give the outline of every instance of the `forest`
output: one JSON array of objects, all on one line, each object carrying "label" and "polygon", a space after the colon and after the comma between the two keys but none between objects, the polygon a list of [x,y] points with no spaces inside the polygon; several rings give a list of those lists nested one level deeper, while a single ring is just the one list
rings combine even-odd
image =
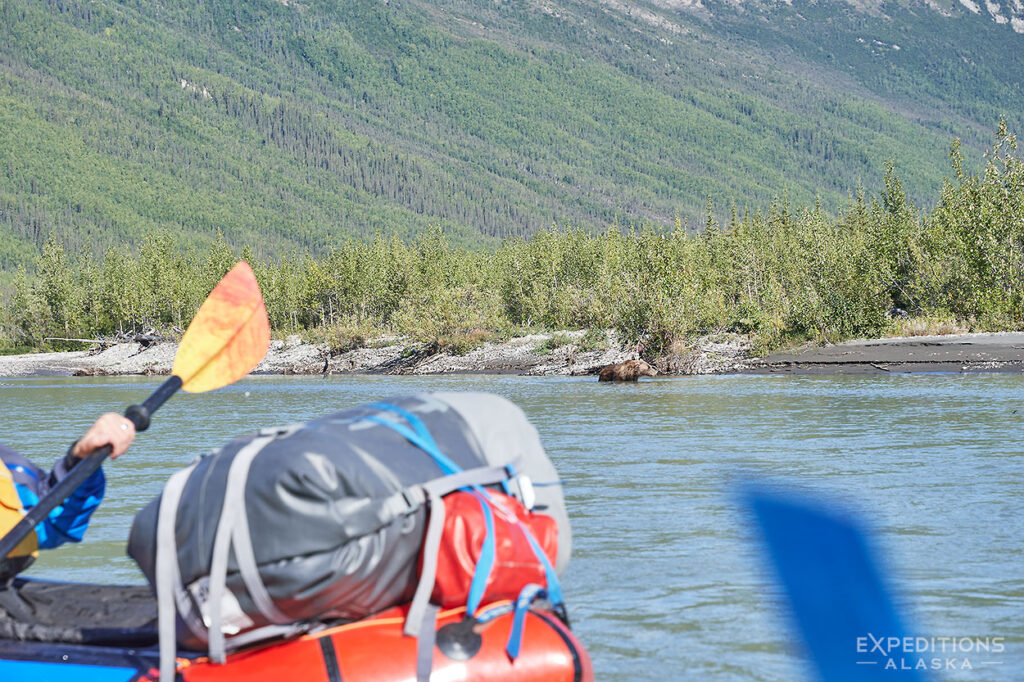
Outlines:
[{"label": "forest", "polygon": [[208,247],[179,247],[169,232],[157,232],[138,247],[112,246],[101,259],[68,252],[57,237],[47,238],[32,268],[19,268],[8,290],[0,328],[0,346],[7,351],[79,347],[56,339],[101,337],[121,331],[153,328],[171,336],[181,332],[216,281],[239,257],[250,261],[261,284],[275,335],[298,334],[338,351],[373,342],[388,333],[431,348],[463,352],[483,342],[530,330],[617,329],[624,343],[644,342],[645,354],[655,359],[696,335],[730,332],[749,334],[760,352],[808,340],[832,342],[853,337],[930,331],[943,327],[979,331],[1024,329],[1024,167],[1015,138],[1003,121],[978,173],[967,169],[958,141],[950,148],[951,171],[931,211],[916,208],[891,165],[876,197],[858,191],[835,215],[818,206],[795,206],[782,198],[753,213],[730,210],[730,219],[720,224],[709,196],[704,224],[629,229],[613,224],[603,231],[576,226],[552,227],[528,238],[512,237],[493,248],[463,246],[436,226],[408,240],[393,236],[343,240],[321,255],[300,250],[275,258],[257,257],[249,246],[236,250],[221,236]]},{"label": "forest", "polygon": [[215,249],[219,233],[234,248],[250,244],[258,257],[276,260],[296,250],[322,259],[348,239],[398,236],[409,243],[433,225],[462,247],[487,249],[565,222],[599,232],[616,221],[622,229],[702,223],[707,195],[714,196],[714,220],[727,223],[731,204],[743,215],[786,193],[791,202],[838,214],[857,184],[878,193],[886,160],[894,159],[906,193],[921,209],[932,210],[940,192],[950,138],[960,136],[971,170],[999,116],[1017,131],[1024,125],[1023,36],[967,12],[957,18],[887,6],[888,20],[855,12],[843,3],[779,3],[772,15],[730,14],[727,3],[714,3],[719,21],[708,23],[684,12],[667,13],[676,29],[659,27],[599,3],[552,0],[553,15],[524,0],[488,4],[463,0],[353,0],[342,3],[214,0],[0,0],[0,284],[10,283],[19,264],[29,269],[39,249],[51,235],[69,252],[103,259],[109,248],[136,251],[161,232],[178,248]]}]

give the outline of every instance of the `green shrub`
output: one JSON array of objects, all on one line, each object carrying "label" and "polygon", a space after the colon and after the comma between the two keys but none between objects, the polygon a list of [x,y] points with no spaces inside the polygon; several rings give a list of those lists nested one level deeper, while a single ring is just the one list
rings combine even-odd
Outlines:
[{"label": "green shrub", "polygon": [[354,319],[350,319],[318,327],[308,331],[303,336],[304,340],[314,343],[326,343],[332,355],[340,354],[359,348],[365,347],[368,340],[378,335],[377,330],[372,324],[362,323]]},{"label": "green shrub", "polygon": [[555,332],[545,339],[537,343],[534,348],[535,352],[539,354],[546,354],[551,352],[558,348],[574,343],[574,339],[566,334],[561,332]]},{"label": "green shrub", "polygon": [[576,341],[576,347],[579,352],[586,352],[606,348],[608,341],[606,331],[601,328],[593,327],[586,330],[583,336]]},{"label": "green shrub", "polygon": [[[432,227],[408,244],[394,238],[340,242],[323,255],[298,254],[253,262],[275,334],[301,333],[327,343],[335,352],[364,344],[382,328],[406,335],[430,349],[463,352],[518,330],[588,329],[577,349],[601,347],[606,329],[615,329],[624,346],[642,346],[644,355],[654,359],[696,336],[728,331],[747,334],[760,352],[802,340],[831,341],[914,329],[906,320],[943,320],[942,328],[988,330],[1024,328],[1024,169],[1014,137],[1002,122],[981,174],[965,173],[957,144],[952,149],[953,178],[946,182],[936,208],[924,215],[907,200],[893,164],[887,166],[884,191],[874,201],[857,192],[838,216],[827,215],[819,208],[792,208],[784,196],[762,211],[736,215],[720,227],[711,216],[696,234],[677,224],[674,230],[609,228],[601,235],[576,227],[550,228],[527,240],[517,238],[488,253],[451,245],[441,227]],[[47,337],[91,337],[150,326],[166,331],[184,327],[215,282],[238,256],[221,236],[204,252],[176,249],[168,234],[155,234],[135,253],[126,248],[112,247],[99,264],[74,258],[54,235],[43,245],[32,272],[19,271],[6,289],[0,336],[9,345],[43,346]],[[547,352],[572,341],[557,334],[538,348]]]},{"label": "green shrub", "polygon": [[392,318],[392,325],[395,332],[412,338],[435,351],[448,351],[458,354],[469,352],[492,338],[496,331],[508,325],[503,318],[499,298],[492,292],[483,291],[473,286],[457,288],[425,290],[405,300]]}]

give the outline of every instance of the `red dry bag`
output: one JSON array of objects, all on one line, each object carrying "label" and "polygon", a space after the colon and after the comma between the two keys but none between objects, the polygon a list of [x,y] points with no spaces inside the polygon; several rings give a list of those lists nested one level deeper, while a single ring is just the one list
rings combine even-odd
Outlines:
[{"label": "red dry bag", "polygon": [[485,604],[504,599],[515,599],[526,584],[546,585],[545,568],[535,552],[526,533],[531,535],[552,565],[557,557],[558,530],[556,521],[550,516],[531,513],[515,498],[490,490],[460,491],[444,496],[445,516],[441,544],[438,552],[436,578],[431,601],[445,608],[466,605],[471,591],[471,585],[481,560],[486,564],[484,552],[490,524],[494,550],[493,560],[480,603]]}]

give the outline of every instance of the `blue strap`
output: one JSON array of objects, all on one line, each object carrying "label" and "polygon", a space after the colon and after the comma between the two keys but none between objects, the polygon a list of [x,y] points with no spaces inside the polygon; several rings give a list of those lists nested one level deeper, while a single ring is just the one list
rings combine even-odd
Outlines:
[{"label": "blue strap", "polygon": [[394,413],[406,420],[420,437],[431,444],[433,448],[439,450],[437,445],[431,434],[423,421],[414,413],[399,406],[384,402],[378,402],[370,405],[370,407],[385,411]]},{"label": "blue strap", "polygon": [[551,603],[556,606],[564,603],[564,597],[558,576],[545,553],[526,525],[520,522],[517,523],[524,533],[535,555],[542,565],[545,573],[546,587],[547,596]]},{"label": "blue strap", "polygon": [[[394,413],[405,419],[411,426],[420,439],[431,447],[427,452],[437,461],[439,456],[444,458],[451,466],[456,467],[456,471],[461,471],[454,462],[444,456],[426,425],[416,414],[399,406],[384,402],[378,402],[370,405],[370,407]],[[505,494],[512,495],[507,479],[500,482]],[[510,478],[515,476],[513,465],[507,465]],[[366,417],[371,421],[381,423],[380,417]],[[388,422],[389,425],[395,422]],[[420,445],[414,441],[414,444]]]},{"label": "blue strap", "polygon": [[[527,526],[514,515],[512,515],[517,525],[521,530],[526,538],[535,556],[541,564],[544,570],[548,599],[556,606],[565,602],[558,576],[545,553]],[[499,504],[484,490],[476,488],[491,504]]]},{"label": "blue strap", "polygon": [[[420,437],[431,445],[434,450],[440,453],[440,450],[428,429],[422,420],[414,413],[399,406],[390,403],[382,402],[378,402],[370,405],[371,407],[386,411],[392,412],[404,418],[413,428]],[[507,479],[499,483],[506,495],[512,495]],[[515,476],[514,468],[508,464],[509,474],[510,478]]]},{"label": "blue strap", "polygon": [[506,648],[507,655],[513,660],[517,658],[520,652],[525,622],[525,617],[530,605],[534,599],[545,596],[544,588],[532,583],[525,586],[521,591],[516,601],[513,622]]},{"label": "blue strap", "polygon": [[362,419],[382,425],[398,433],[432,457],[442,472],[448,475],[461,472],[461,468],[439,450],[432,439],[428,441],[404,425],[388,420],[376,415],[370,415]]},{"label": "blue strap", "polygon": [[[564,597],[558,576],[545,553],[527,526],[516,517],[516,524],[522,531],[536,557],[543,567],[545,575],[547,598],[556,606],[564,603]],[[479,576],[481,563],[486,560],[486,576],[489,577],[494,562],[493,517],[489,505],[485,503],[484,498],[491,504],[498,504],[485,490],[477,486],[472,493],[481,503],[484,510],[488,533],[481,551],[481,557],[474,574],[473,585],[475,586]],[[478,596],[477,602],[473,604],[473,592],[471,588],[470,600],[466,603],[469,610],[469,615],[473,616],[482,593]],[[492,557],[485,556],[489,544]],[[487,584],[485,579],[482,587]]]},{"label": "blue strap", "polygon": [[486,609],[474,617],[478,624],[485,624],[498,617],[514,612],[515,607],[515,603],[505,603],[497,606],[493,606]]},{"label": "blue strap", "polygon": [[476,563],[467,601],[467,612],[469,616],[474,616],[482,600],[496,560],[496,551],[493,515],[490,505],[484,497],[486,493],[480,489],[468,492],[475,497],[481,506],[483,512],[486,528],[486,534],[483,541],[479,558]]},{"label": "blue strap", "polygon": [[[385,419],[377,415],[367,415],[364,419],[386,427],[401,435],[432,457],[444,474],[460,473],[462,469],[441,451],[424,423],[418,416],[403,408],[389,403],[379,402],[370,406],[381,410],[392,412],[402,417],[411,425],[411,429],[402,424]],[[486,490],[479,486],[473,486],[472,490],[463,489],[477,497],[483,511],[487,530],[481,550],[481,555],[476,565],[467,602],[467,613],[472,616],[479,607],[496,560],[496,550],[494,537],[493,514],[489,505],[495,503]],[[527,527],[517,520],[517,524],[522,530],[533,552],[544,568],[547,587],[546,594],[554,605],[563,604],[564,598],[558,576],[543,550]],[[502,481],[503,486],[508,493],[507,482]],[[510,467],[509,475],[515,475]]]},{"label": "blue strap", "polygon": [[512,493],[507,481],[516,476],[516,472],[514,467],[511,463],[506,465],[506,470],[508,474],[509,479],[503,480],[500,483],[504,493],[511,497]]}]

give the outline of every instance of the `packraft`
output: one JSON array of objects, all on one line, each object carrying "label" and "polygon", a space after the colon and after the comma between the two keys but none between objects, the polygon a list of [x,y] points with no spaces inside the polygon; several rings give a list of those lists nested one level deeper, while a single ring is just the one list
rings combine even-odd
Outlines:
[{"label": "packraft", "polygon": [[223,663],[231,651],[268,639],[294,636],[332,620],[356,621],[405,603],[402,633],[417,638],[417,678],[429,678],[435,646],[436,620],[441,608],[462,604],[467,622],[495,600],[511,599],[512,621],[505,649],[511,660],[518,656],[526,616],[534,599],[544,598],[558,611],[562,602],[558,578],[571,553],[571,535],[559,481],[533,427],[514,404],[489,394],[437,393],[408,396],[332,414],[304,424],[265,430],[232,442],[171,476],[162,494],[136,515],[128,549],[156,591],[162,671],[172,670],[177,644],[207,651],[212,662]]},{"label": "packraft", "polygon": [[[158,677],[156,606],[149,585],[122,586],[63,583],[18,579],[0,588],[0,679],[4,682],[154,682]],[[407,604],[352,623],[329,623],[304,635],[230,653],[223,664],[216,664],[201,652],[178,650],[173,674],[159,682],[279,682],[283,679],[307,682],[408,682],[415,674],[419,653],[416,640],[403,634]],[[513,603],[501,602],[484,606],[474,619],[466,619],[465,606],[439,612],[432,664],[434,680],[506,680],[518,682],[593,682],[593,667],[584,647],[557,615],[537,604],[525,613],[522,622],[522,649],[517,660],[510,659],[505,649],[510,632],[518,625]]]}]

